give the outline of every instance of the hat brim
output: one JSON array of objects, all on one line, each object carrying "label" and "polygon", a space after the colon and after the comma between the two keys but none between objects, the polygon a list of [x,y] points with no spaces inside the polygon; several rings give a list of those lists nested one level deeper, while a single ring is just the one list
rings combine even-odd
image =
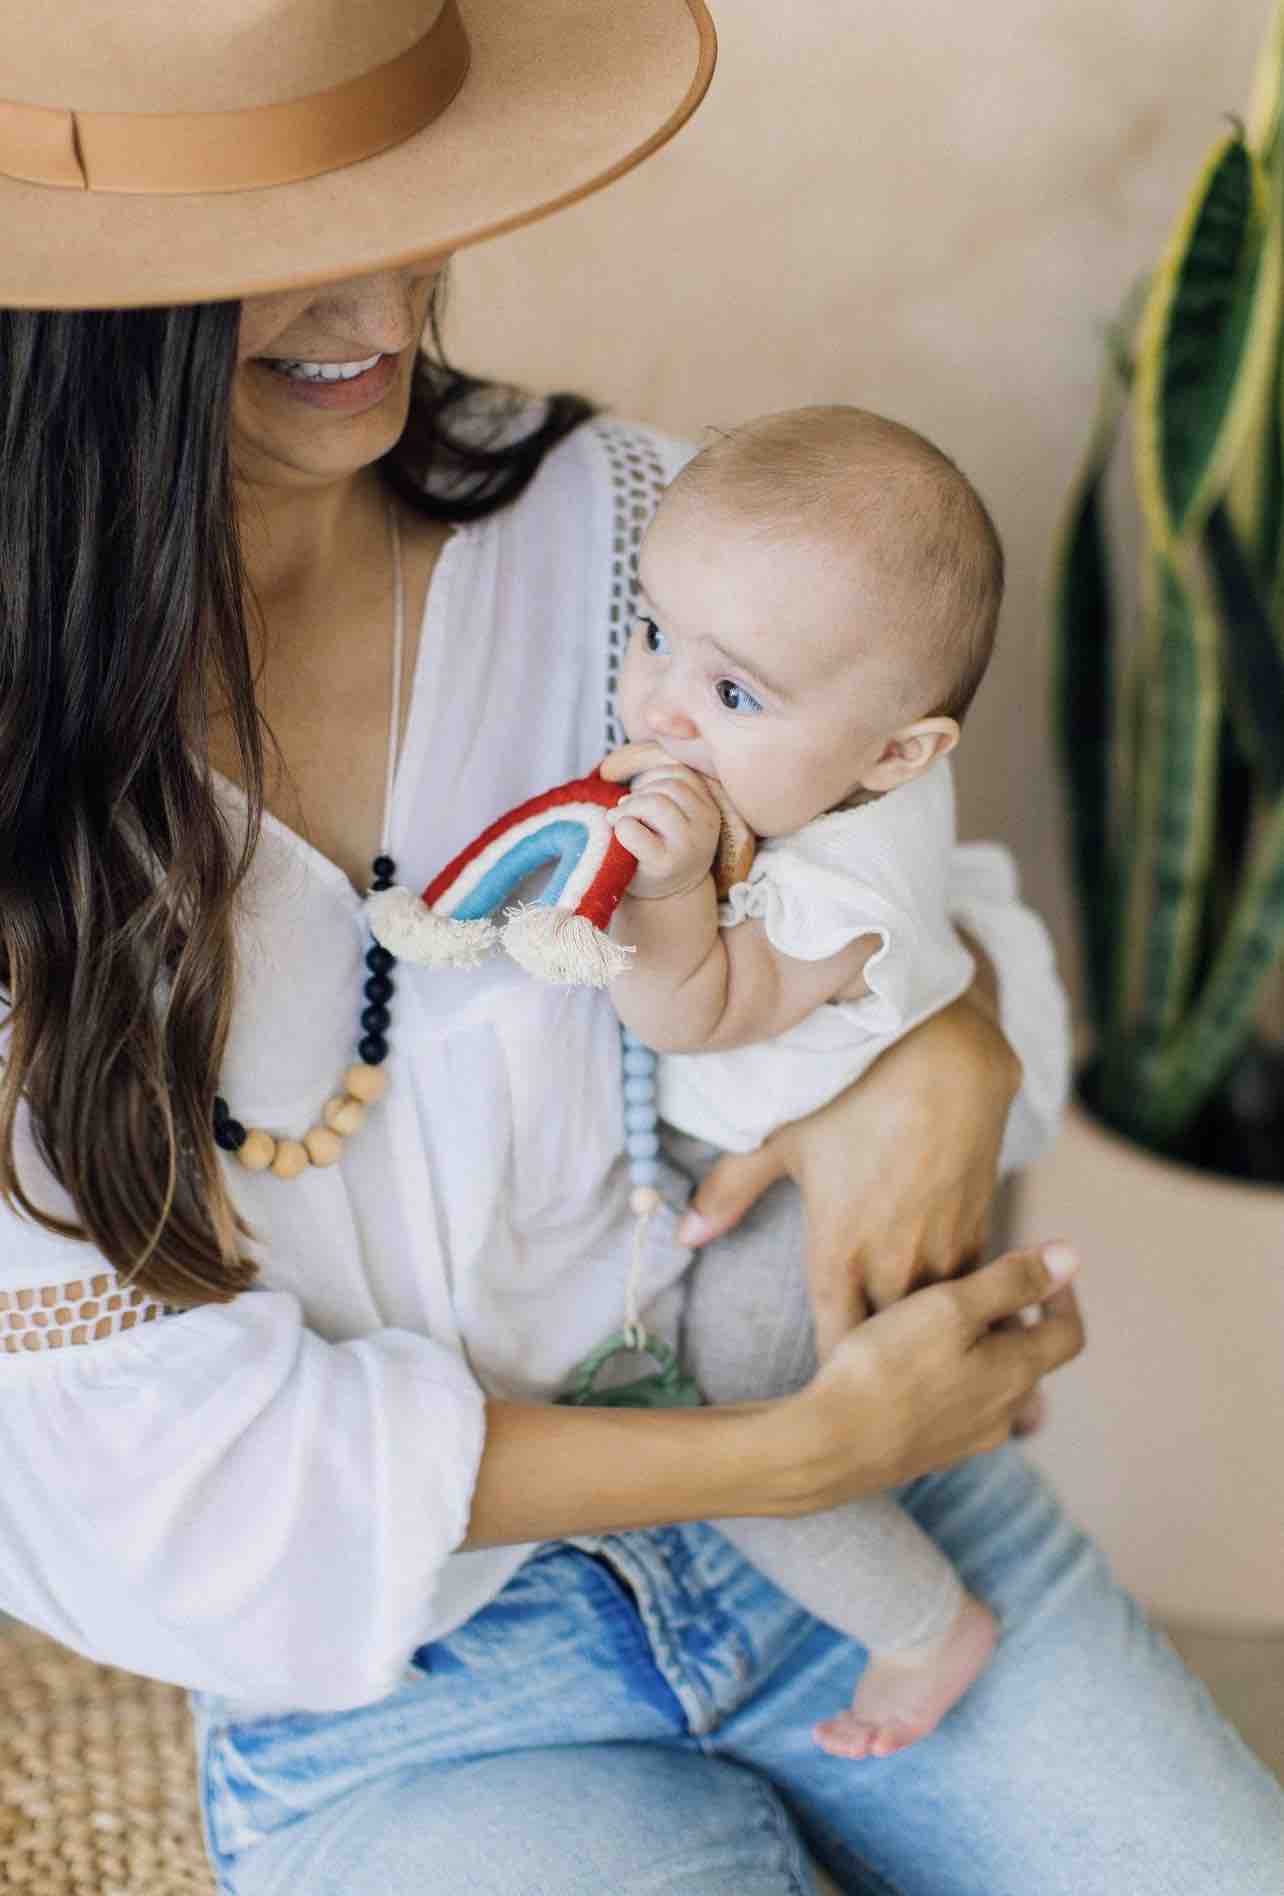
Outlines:
[{"label": "hat brim", "polygon": [[0,305],[24,308],[111,308],[201,302],[311,286],[432,258],[529,222],[588,195],[640,163],[678,131],[700,103],[712,77],[716,47],[713,24],[701,0],[460,0],[472,54],[467,79],[444,115],[409,140],[350,167],[300,182],[243,192],[156,196],[72,191],[0,178]]}]

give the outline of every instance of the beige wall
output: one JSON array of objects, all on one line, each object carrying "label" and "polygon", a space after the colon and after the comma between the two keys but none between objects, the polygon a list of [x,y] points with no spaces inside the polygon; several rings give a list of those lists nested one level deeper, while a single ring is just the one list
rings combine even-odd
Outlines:
[{"label": "beige wall", "polygon": [[1069,950],[1069,910],[1060,861],[1059,811],[1046,730],[1045,571],[1058,508],[1085,433],[1103,329],[1128,282],[1151,258],[1226,112],[1243,111],[1268,0],[985,0],[971,7],[956,0],[712,0],[722,42],[719,70],[702,112],[667,150],[594,200],[459,258],[447,334],[460,364],[546,387],[579,387],[618,411],[682,432],[804,402],[843,399],[873,405],[921,427],[961,461],[988,499],[1008,546],[1011,580],[1000,654],[973,714],[959,762],[964,835],[997,834],[1014,845],[1030,891]]}]

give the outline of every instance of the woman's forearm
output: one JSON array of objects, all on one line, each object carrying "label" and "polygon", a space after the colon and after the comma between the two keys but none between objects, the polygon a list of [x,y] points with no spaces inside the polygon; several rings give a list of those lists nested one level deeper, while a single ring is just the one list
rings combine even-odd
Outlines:
[{"label": "woman's forearm", "polygon": [[[486,1436],[464,1547],[469,1549],[692,1520],[754,1515],[786,1517],[828,1509],[885,1489],[1005,1440],[1013,1414],[1042,1374],[1071,1358],[1082,1345],[1082,1327],[1066,1281],[1075,1264],[1064,1246],[1000,1258],[966,1278],[919,1291],[845,1335],[823,1369],[803,1391],[776,1400],[693,1410],[643,1410],[488,1402]],[[1017,1312],[1044,1304],[1043,1320],[1032,1327],[1003,1328]]]},{"label": "woman's forearm", "polygon": [[464,1547],[473,1548],[751,1513],[786,1514],[795,1510],[800,1483],[789,1474],[790,1454],[782,1453],[776,1403],[748,1404],[693,1410],[654,1410],[554,1406],[492,1401],[487,1404],[487,1434]]}]

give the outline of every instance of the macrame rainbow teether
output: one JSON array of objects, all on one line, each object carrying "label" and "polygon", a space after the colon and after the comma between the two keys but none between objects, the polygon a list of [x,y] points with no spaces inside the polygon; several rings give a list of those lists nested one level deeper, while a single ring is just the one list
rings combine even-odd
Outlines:
[{"label": "macrame rainbow teether", "polygon": [[[378,940],[401,958],[434,965],[473,965],[499,945],[528,971],[552,981],[603,986],[627,965],[630,951],[611,941],[605,930],[636,867],[636,860],[616,839],[607,814],[626,792],[595,773],[538,794],[491,824],[431,881],[419,897],[400,887],[369,898],[370,925]],[[552,867],[550,878],[535,903],[508,908],[520,883],[546,864]],[[491,917],[503,910],[505,919],[498,927]]]},{"label": "macrame rainbow teether", "polygon": [[[612,753],[595,772],[540,793],[493,822],[434,878],[419,896],[401,887],[371,895],[366,906],[375,939],[402,960],[440,966],[472,966],[499,947],[533,975],[559,983],[605,986],[627,966],[632,950],[611,940],[606,930],[636,868],[636,859],[616,838],[608,814],[626,794],[627,779],[667,756],[657,745],[627,745]],[[714,785],[724,817],[715,875],[721,893],[746,874],[753,858],[754,838]],[[545,865],[553,871],[535,902],[509,907],[519,885]]]}]

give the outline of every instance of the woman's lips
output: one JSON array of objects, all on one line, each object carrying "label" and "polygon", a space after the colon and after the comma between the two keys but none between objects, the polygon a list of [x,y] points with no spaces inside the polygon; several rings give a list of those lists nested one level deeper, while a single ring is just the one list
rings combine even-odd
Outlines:
[{"label": "woman's lips", "polygon": [[329,382],[292,377],[270,366],[269,359],[260,358],[257,363],[276,391],[312,407],[345,414],[360,413],[378,404],[388,392],[397,376],[401,358],[399,353],[382,354],[376,363],[362,374],[347,380]]}]

